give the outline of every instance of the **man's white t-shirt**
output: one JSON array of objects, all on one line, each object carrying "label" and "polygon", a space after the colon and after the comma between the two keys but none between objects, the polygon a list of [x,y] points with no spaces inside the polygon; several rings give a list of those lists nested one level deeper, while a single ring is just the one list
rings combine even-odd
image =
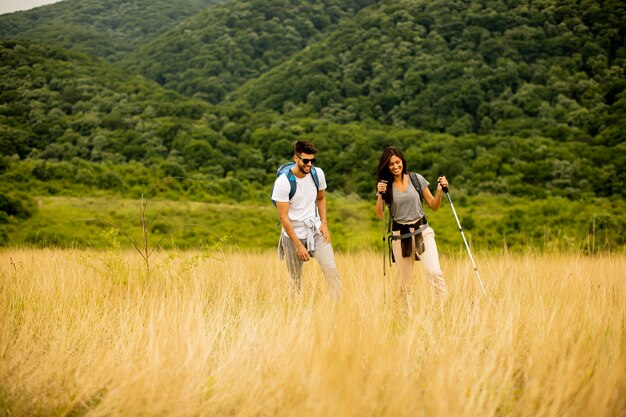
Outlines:
[{"label": "man's white t-shirt", "polygon": [[[309,219],[313,220],[316,230],[319,230],[321,223],[316,207],[317,191],[312,175],[308,174],[302,178],[295,177],[297,187],[296,192],[293,198],[289,201],[289,195],[291,188],[286,174],[282,174],[276,179],[271,199],[277,202],[290,202],[288,215],[298,239],[305,239],[307,235],[307,229],[304,222]],[[319,191],[325,190],[327,186],[324,173],[322,169],[316,167],[319,183]],[[282,232],[286,235],[284,228]]]}]

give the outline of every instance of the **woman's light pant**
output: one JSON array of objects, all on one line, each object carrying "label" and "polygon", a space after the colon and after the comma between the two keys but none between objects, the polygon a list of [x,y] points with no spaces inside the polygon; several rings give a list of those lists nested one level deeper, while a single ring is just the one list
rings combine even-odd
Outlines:
[{"label": "woman's light pant", "polygon": [[[435,234],[433,228],[429,227],[422,232],[425,251],[419,255],[420,262],[422,263],[425,273],[436,293],[443,297],[447,296],[447,288],[440,265],[438,252],[435,240]],[[413,281],[413,269],[416,261],[414,256],[408,257],[402,257],[401,243],[400,239],[392,241],[392,248],[395,260],[399,273],[399,281],[398,283],[400,292],[409,292]],[[412,253],[415,253],[415,240],[411,238],[412,242]],[[393,235],[399,235],[401,231],[394,231]],[[411,228],[411,233],[415,228]]]}]

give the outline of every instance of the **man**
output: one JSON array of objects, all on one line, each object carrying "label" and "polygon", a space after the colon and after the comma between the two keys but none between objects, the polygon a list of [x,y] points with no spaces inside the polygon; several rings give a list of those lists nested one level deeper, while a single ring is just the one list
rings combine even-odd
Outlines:
[{"label": "man", "polygon": [[[341,286],[339,280],[326,217],[326,207],[325,190],[327,186],[324,173],[321,168],[314,167],[317,150],[314,144],[305,140],[299,140],[294,147],[294,159],[295,165],[291,169],[292,177],[288,172],[278,176],[275,182],[272,197],[276,204],[282,228],[279,246],[279,258],[285,258],[288,270],[292,279],[292,288],[298,293],[301,288],[302,265],[312,257],[318,261],[324,274],[328,291],[333,297],[337,298],[341,297]],[[291,187],[290,179],[296,183],[295,193],[290,200]]]}]

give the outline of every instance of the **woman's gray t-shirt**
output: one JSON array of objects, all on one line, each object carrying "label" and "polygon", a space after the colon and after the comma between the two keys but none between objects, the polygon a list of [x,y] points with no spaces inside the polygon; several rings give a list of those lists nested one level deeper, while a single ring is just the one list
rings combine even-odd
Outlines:
[{"label": "woman's gray t-shirt", "polygon": [[[392,187],[393,193],[393,202],[391,206],[390,211],[393,220],[400,224],[413,224],[425,215],[418,191],[414,187],[412,182],[409,177],[408,183],[409,183],[405,192],[401,192],[394,187]],[[428,186],[429,182],[420,174],[416,174],[421,185],[422,185],[422,189]]]}]

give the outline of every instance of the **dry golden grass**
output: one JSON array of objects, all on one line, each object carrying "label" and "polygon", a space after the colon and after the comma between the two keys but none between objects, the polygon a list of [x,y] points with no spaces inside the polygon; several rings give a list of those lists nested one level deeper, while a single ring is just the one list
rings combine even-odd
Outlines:
[{"label": "dry golden grass", "polygon": [[370,252],[337,255],[345,295],[339,304],[327,298],[318,264],[306,265],[303,293],[298,297],[288,295],[286,267],[271,253],[234,253],[206,259],[190,253],[160,254],[151,277],[146,277],[139,257],[133,253],[39,250],[5,250],[0,253],[0,415],[19,416],[276,416],[626,416],[626,258],[622,255],[482,255],[475,257],[490,295],[482,296],[466,256],[441,259],[451,295],[443,302],[434,298],[419,270],[413,292],[407,299],[397,296],[393,271],[384,278],[379,254]]}]

